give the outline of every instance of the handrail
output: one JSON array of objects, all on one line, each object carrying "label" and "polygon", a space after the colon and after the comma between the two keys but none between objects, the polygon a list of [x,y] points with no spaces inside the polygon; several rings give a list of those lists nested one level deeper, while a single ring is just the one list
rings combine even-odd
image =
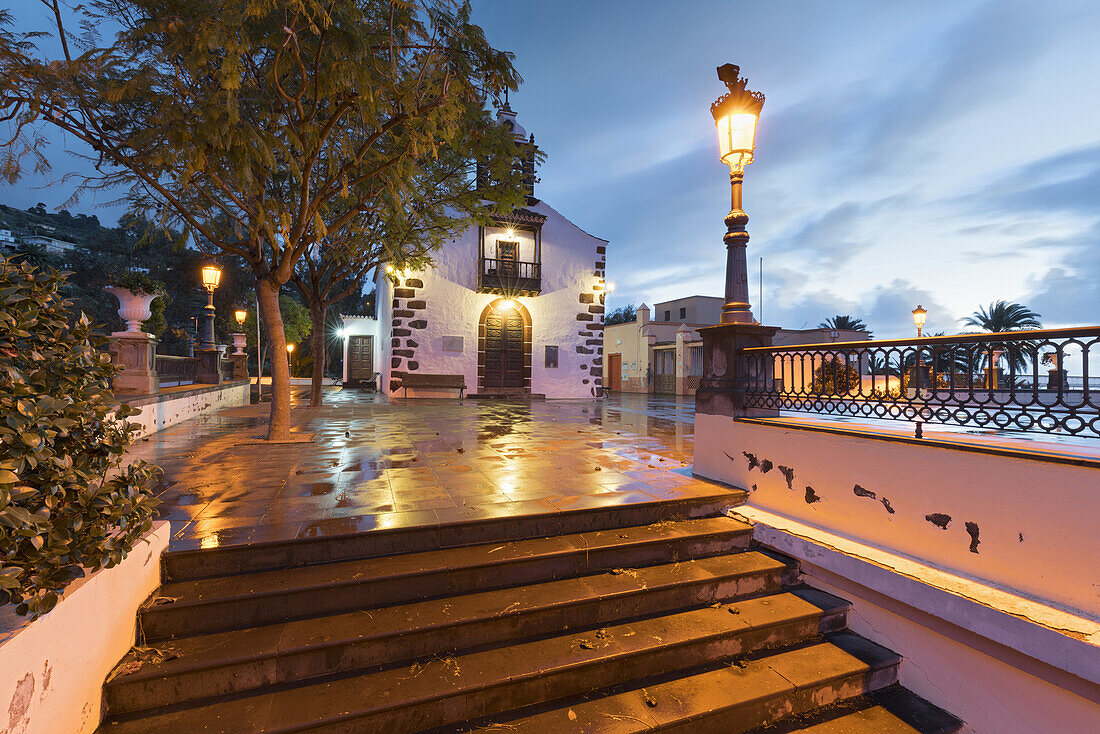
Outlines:
[{"label": "handrail", "polygon": [[1031,341],[1041,339],[1052,339],[1078,337],[1100,337],[1100,327],[1075,327],[1073,328],[973,333],[887,340],[850,341],[789,345],[779,345],[742,348],[741,352],[784,352],[806,350],[828,350],[902,346],[917,346],[934,345],[938,343],[979,343],[1017,341]]}]

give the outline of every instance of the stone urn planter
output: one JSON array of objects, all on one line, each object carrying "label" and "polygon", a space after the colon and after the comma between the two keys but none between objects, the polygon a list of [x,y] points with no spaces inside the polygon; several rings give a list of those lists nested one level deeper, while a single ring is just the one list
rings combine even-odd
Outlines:
[{"label": "stone urn planter", "polygon": [[141,328],[141,323],[151,317],[151,304],[158,294],[134,293],[125,288],[114,286],[107,286],[104,290],[115,295],[120,304],[119,314],[126,323],[127,327],[124,332],[115,332],[119,334],[139,334],[144,333]]},{"label": "stone urn planter", "polygon": [[247,336],[243,333],[234,333],[230,335],[233,342],[234,351],[232,354],[240,355],[245,353],[246,342]]}]

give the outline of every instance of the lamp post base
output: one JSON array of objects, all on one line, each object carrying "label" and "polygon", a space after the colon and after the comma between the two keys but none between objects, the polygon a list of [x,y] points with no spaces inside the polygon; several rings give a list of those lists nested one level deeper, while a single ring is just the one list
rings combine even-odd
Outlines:
[{"label": "lamp post base", "polygon": [[204,384],[219,384],[224,381],[221,363],[221,352],[215,348],[195,348],[195,355],[198,360],[197,382]]},{"label": "lamp post base", "polygon": [[750,374],[746,361],[738,359],[740,350],[748,347],[769,346],[780,327],[769,327],[754,323],[725,323],[719,325],[697,329],[703,340],[703,374],[696,396],[696,413],[737,417],[772,417],[779,414],[777,410],[745,407],[745,394],[750,378],[755,381],[772,379],[773,371],[768,360],[762,360],[767,366],[767,374]]}]

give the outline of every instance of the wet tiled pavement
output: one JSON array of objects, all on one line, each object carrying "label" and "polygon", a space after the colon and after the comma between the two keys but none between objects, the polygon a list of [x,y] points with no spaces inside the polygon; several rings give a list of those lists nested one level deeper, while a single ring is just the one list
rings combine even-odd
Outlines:
[{"label": "wet tiled pavement", "polygon": [[314,442],[270,445],[251,440],[263,433],[267,405],[236,408],[174,426],[138,443],[131,454],[159,464],[166,472],[159,488],[162,518],[172,520],[172,550],[348,533],[378,528],[420,525],[470,518],[535,513],[581,507],[596,507],[714,493],[716,484],[692,477],[693,400],[624,395],[594,400],[514,402],[464,400],[392,400],[364,392],[327,389],[324,407],[313,409],[298,401],[292,410],[293,430],[314,434]]}]

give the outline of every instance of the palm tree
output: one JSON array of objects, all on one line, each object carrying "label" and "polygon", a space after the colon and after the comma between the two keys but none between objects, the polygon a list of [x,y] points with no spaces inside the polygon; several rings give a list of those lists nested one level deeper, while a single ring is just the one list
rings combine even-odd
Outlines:
[{"label": "palm tree", "polygon": [[[1042,328],[1041,315],[1018,303],[1000,300],[990,304],[987,308],[981,307],[969,317],[963,319],[964,325],[977,327],[987,332],[996,333],[1030,330]],[[1027,368],[1028,363],[1034,359],[1037,348],[1035,344],[1030,342],[1021,343],[1005,343],[1003,347],[1011,366],[1019,373],[1023,373]],[[983,345],[979,347],[983,352],[977,361],[983,366],[988,356],[984,353],[992,350],[993,345]]]},{"label": "palm tree", "polygon": [[1018,303],[1000,300],[989,305],[988,309],[981,307],[969,317],[962,320],[966,326],[974,326],[988,332],[1003,332],[1043,328],[1039,319],[1041,315]]},{"label": "palm tree", "polygon": [[819,324],[819,328],[841,331],[864,331],[871,335],[869,328],[862,319],[857,318],[847,315],[836,315]]}]

